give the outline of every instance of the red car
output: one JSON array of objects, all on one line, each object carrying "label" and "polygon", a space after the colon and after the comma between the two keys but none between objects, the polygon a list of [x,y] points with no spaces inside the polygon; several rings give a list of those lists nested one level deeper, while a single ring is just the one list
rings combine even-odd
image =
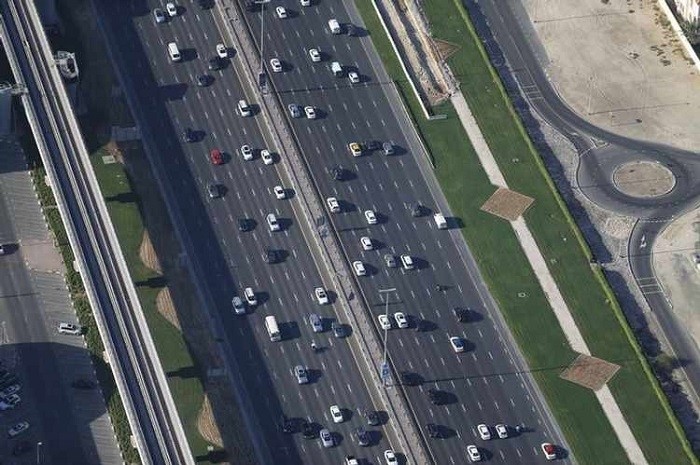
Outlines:
[{"label": "red car", "polygon": [[220,165],[224,163],[223,155],[220,150],[216,149],[212,149],[210,153],[211,162],[215,165]]}]

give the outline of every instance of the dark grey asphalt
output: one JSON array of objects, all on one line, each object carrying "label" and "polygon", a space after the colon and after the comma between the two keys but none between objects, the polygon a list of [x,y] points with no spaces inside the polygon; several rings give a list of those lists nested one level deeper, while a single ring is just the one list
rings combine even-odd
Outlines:
[{"label": "dark grey asphalt", "polygon": [[[215,54],[215,44],[223,40],[211,12],[188,4],[186,12],[166,24],[155,25],[150,9],[157,3],[131,2],[115,14],[102,12],[116,42],[117,59],[127,80],[127,91],[134,93],[147,128],[141,130],[154,135],[165,177],[176,196],[169,200],[180,210],[184,222],[178,225],[193,239],[194,249],[190,251],[206,274],[198,277],[212,295],[245,382],[245,386],[264,429],[264,442],[275,463],[340,463],[344,455],[352,453],[377,463],[384,449],[389,448],[386,428],[371,428],[375,439],[373,447],[359,449],[350,436],[351,429],[365,423],[358,411],[373,407],[347,342],[334,338],[329,331],[314,335],[305,318],[311,310],[325,316],[327,328],[335,317],[334,306],[319,307],[312,298],[313,288],[323,284],[312,256],[298,227],[291,206],[295,200],[275,200],[271,188],[277,184],[285,185],[275,166],[265,166],[258,155],[254,161],[243,161],[237,150],[244,142],[259,150],[263,145],[256,118],[240,118],[234,111],[237,100],[244,97],[234,67],[240,65],[234,57],[224,70],[210,73],[216,78],[212,86],[203,89],[193,85],[196,75],[206,70],[206,60]],[[341,444],[338,448],[323,450],[318,440],[306,441],[298,433],[290,437],[278,431],[276,423],[283,411],[288,417],[309,419],[332,430]],[[245,317],[233,315],[231,297],[251,285],[258,293],[259,305]],[[280,343],[270,342],[263,324],[264,316],[276,314],[286,340]],[[295,364],[305,364],[312,370],[312,384],[298,386],[290,371]],[[263,262],[261,251],[268,246],[288,253],[283,264],[269,265]],[[171,64],[164,44],[175,39],[185,55],[184,63]],[[328,407],[335,403],[348,410],[349,421],[333,426]],[[283,220],[284,232],[270,233],[264,219],[268,212],[274,212]],[[208,199],[205,186],[212,181],[221,182],[227,190],[223,199]],[[182,141],[182,131],[186,125],[206,134],[200,142],[188,144]],[[226,164],[214,167],[209,160],[209,150],[215,147],[226,152]],[[236,220],[242,217],[252,218],[258,223],[253,232],[239,233]],[[325,350],[315,354],[310,347],[312,339]]]},{"label": "dark grey asphalt", "polygon": [[[382,71],[368,35],[363,31],[360,38],[329,34],[327,20],[334,17],[342,23],[359,21],[357,13],[340,2],[315,2],[312,7],[301,8],[296,1],[274,2],[264,13],[265,61],[278,56],[287,66],[285,72],[272,74],[276,90],[285,107],[291,103],[316,106],[321,116],[316,120],[297,119],[290,121],[322,197],[336,196],[344,205],[344,213],[331,215],[348,260],[362,260],[370,274],[358,279],[375,320],[385,310],[377,290],[395,287],[390,312],[402,311],[415,320],[421,319],[429,330],[422,332],[394,329],[389,334],[389,355],[397,371],[416,373],[424,380],[422,386],[405,389],[422,429],[430,422],[443,426],[449,439],[428,441],[437,463],[452,463],[466,461],[466,444],[475,442],[492,461],[499,463],[533,463],[544,460],[538,447],[545,439],[561,443],[556,427],[552,427],[532,393],[530,379],[516,369],[512,347],[499,320],[485,301],[483,285],[473,270],[457,259],[459,246],[447,232],[437,230],[430,214],[414,220],[406,207],[409,203],[418,202],[434,212],[438,207],[421,170],[421,151],[407,135],[410,130],[402,117],[390,84]],[[511,425],[522,423],[533,427],[534,432],[504,441],[483,442],[479,439],[474,427],[483,422],[492,425],[502,422]],[[353,158],[346,147],[349,142],[369,140],[393,141],[399,153],[389,157],[376,153]],[[417,259],[419,269],[412,271],[385,268],[382,258],[384,253],[410,254]],[[363,78],[363,84],[351,85],[346,78],[335,78],[329,69],[332,61],[358,69]],[[450,311],[455,306],[471,307],[481,316],[480,322],[459,324]],[[451,398],[447,406],[432,406],[425,393],[430,386],[448,392]],[[447,337],[459,334],[471,342],[472,349],[463,354],[454,354]],[[332,180],[327,171],[334,165],[341,165],[351,173],[351,179],[341,182]],[[380,224],[368,227],[362,212],[371,208],[379,213]],[[366,234],[377,243],[377,250],[363,252],[358,240]],[[246,17],[259,42],[260,13],[251,13]],[[319,63],[311,63],[307,50],[319,47],[325,59]],[[276,5],[286,5],[291,18],[278,20],[273,10]],[[448,291],[436,292],[436,284],[447,286]]]},{"label": "dark grey asphalt", "polygon": [[[673,347],[675,354],[683,364],[683,369],[696,394],[700,389],[700,349],[692,341],[680,322],[676,320],[665,296],[660,289],[653,270],[651,250],[655,239],[670,221],[698,205],[700,198],[700,158],[698,154],[658,144],[635,140],[614,134],[591,124],[575,113],[562,101],[549,82],[543,70],[546,58],[536,51],[537,38],[521,3],[516,0],[501,2],[475,2],[467,0],[465,4],[469,10],[493,62],[506,82],[513,83],[513,77],[522,88],[537,89],[536,98],[529,98],[528,103],[551,125],[573,142],[581,157],[576,179],[581,190],[591,200],[604,208],[640,219],[633,230],[628,247],[628,259],[635,278]],[[678,182],[672,192],[654,199],[639,199],[628,196],[617,190],[612,181],[612,174],[617,166],[631,160],[653,160],[662,163],[674,173]]]}]

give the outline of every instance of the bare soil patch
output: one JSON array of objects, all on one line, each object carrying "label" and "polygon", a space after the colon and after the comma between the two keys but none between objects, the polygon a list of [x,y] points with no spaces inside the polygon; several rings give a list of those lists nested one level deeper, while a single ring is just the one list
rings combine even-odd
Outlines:
[{"label": "bare soil patch", "polygon": [[199,433],[209,442],[218,446],[219,447],[223,447],[223,441],[218,427],[214,418],[211,405],[209,399],[208,394],[205,394],[204,399],[198,418],[197,425]]},{"label": "bare soil patch", "polygon": [[602,388],[615,374],[619,370],[620,366],[592,356],[581,354],[560,374],[561,378],[592,390],[596,391]]},{"label": "bare soil patch", "polygon": [[154,248],[147,231],[144,231],[142,242],[140,247],[139,254],[140,258],[144,265],[152,270],[162,274],[162,269],[158,258]]},{"label": "bare soil patch", "polygon": [[676,179],[671,171],[659,163],[646,161],[636,161],[638,162],[626,163],[618,167],[613,174],[613,181],[617,189],[626,194],[634,197],[643,198],[649,198],[656,197],[667,194],[675,187]]},{"label": "bare soil patch", "polygon": [[181,331],[181,327],[177,313],[168,287],[164,287],[158,294],[156,298],[156,307],[159,313],[174,326]]},{"label": "bare soil patch", "polygon": [[481,210],[509,221],[515,221],[531,206],[534,201],[532,198],[506,188],[498,188],[490,198],[481,206]]}]

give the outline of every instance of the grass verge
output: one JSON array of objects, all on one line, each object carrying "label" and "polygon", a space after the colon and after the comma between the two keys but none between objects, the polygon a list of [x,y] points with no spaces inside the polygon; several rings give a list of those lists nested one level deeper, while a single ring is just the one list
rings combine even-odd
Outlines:
[{"label": "grass verge", "polygon": [[[534,198],[536,202],[526,215],[527,222],[573,315],[593,354],[622,366],[609,386],[650,464],[688,464],[697,462],[679,425],[646,362],[602,273],[589,265],[590,252],[523,128],[489,62],[465,10],[455,0],[434,0],[422,3],[435,37],[458,45],[460,50],[447,61],[461,83],[461,89],[510,187]],[[355,0],[386,68],[404,98],[416,128],[423,138],[436,164],[436,174],[452,209],[467,225],[462,232],[533,373],[579,462],[594,465],[628,463],[627,458],[597,400],[591,392],[560,379],[557,374],[575,357],[564,336],[510,226],[480,211],[479,206],[494,192],[450,102],[435,108],[435,112],[447,114],[448,120],[428,121],[424,119],[374,10],[370,0]]]}]

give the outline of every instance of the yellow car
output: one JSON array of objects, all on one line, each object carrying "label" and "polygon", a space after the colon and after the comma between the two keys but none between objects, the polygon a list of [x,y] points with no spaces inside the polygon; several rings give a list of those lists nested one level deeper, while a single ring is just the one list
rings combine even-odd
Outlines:
[{"label": "yellow car", "polygon": [[353,143],[349,143],[349,149],[353,156],[357,157],[362,155],[362,148],[360,144],[356,142],[351,142]]}]

